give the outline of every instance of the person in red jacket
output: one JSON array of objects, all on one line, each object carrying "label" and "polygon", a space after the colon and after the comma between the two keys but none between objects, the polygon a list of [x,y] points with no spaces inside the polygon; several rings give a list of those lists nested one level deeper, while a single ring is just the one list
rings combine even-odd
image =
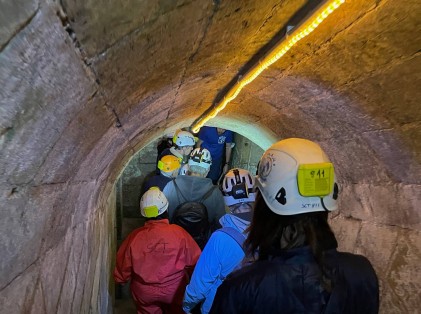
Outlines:
[{"label": "person in red jacket", "polygon": [[156,187],[151,187],[142,197],[140,203],[141,214],[148,219],[144,226],[131,232],[121,245],[117,253],[117,258],[114,276],[116,282],[122,284],[127,282],[131,279],[130,289],[137,308],[137,313],[184,313],[182,309],[182,301],[186,285],[201,252],[198,246],[191,236],[181,227],[169,223],[168,216],[168,202],[164,194]]}]

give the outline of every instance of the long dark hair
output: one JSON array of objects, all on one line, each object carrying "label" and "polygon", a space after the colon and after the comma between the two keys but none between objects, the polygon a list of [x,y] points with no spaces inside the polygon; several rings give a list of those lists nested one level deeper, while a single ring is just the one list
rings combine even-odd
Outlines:
[{"label": "long dark hair", "polygon": [[321,271],[321,280],[322,284],[327,291],[331,291],[331,285],[324,266],[323,256],[324,251],[337,247],[337,241],[327,221],[328,216],[328,212],[321,212],[307,213],[287,216],[275,214],[268,206],[264,200],[259,190],[257,192],[253,217],[249,230],[249,235],[245,242],[245,247],[250,255],[254,255],[258,249],[259,260],[267,259],[273,251],[286,250],[297,247],[304,246],[309,246],[318,264]]}]

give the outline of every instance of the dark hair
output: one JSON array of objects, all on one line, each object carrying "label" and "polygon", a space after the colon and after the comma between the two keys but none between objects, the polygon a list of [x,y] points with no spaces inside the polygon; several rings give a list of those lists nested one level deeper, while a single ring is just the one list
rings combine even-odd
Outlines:
[{"label": "dark hair", "polygon": [[162,214],[155,217],[145,218],[148,220],[154,220],[169,219],[169,214],[167,209],[166,211],[162,213]]},{"label": "dark hair", "polygon": [[327,291],[331,291],[331,286],[330,281],[327,277],[323,259],[323,251],[337,247],[337,241],[327,221],[328,216],[328,212],[318,212],[293,215],[279,215],[274,213],[268,206],[264,200],[259,190],[256,192],[256,198],[253,217],[250,227],[248,228],[249,234],[245,242],[245,246],[249,254],[254,254],[258,248],[259,254],[259,260],[267,259],[273,251],[286,250],[296,247],[308,245],[311,249],[321,271],[321,278],[322,284]]}]

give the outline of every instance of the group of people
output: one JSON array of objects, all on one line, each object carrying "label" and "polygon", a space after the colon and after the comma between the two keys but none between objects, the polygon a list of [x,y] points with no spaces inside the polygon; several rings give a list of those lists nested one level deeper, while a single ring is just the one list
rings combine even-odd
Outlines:
[{"label": "group of people", "polygon": [[[174,137],[175,148],[167,148],[159,157],[157,166],[160,172],[152,180],[140,201],[140,212],[147,220],[144,226],[133,231],[124,241],[118,251],[114,277],[117,283],[125,283],[131,279],[131,289],[138,313],[377,313],[379,306],[379,290],[377,277],[369,261],[363,256],[337,251],[337,241],[328,223],[328,213],[337,209],[337,202],[339,191],[333,165],[319,145],[309,140],[294,138],[282,140],[272,145],[261,157],[256,177],[245,169],[233,168],[226,172],[220,185],[216,186],[208,176],[213,160],[209,149],[202,147],[193,148],[197,139],[188,131],[180,131]],[[179,207],[187,202],[204,203],[210,224],[210,236],[202,245],[184,228],[174,223]],[[188,141],[191,147],[182,149],[180,155],[174,154],[175,150],[187,146],[178,137],[191,135],[192,141]],[[223,160],[219,165],[221,172],[224,165]],[[229,137],[227,143],[233,143]]]}]

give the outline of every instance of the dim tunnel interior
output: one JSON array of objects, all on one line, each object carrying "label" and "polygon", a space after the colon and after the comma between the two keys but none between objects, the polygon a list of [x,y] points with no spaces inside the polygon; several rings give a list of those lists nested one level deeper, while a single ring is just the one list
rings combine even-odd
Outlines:
[{"label": "dim tunnel interior", "polygon": [[[287,25],[290,20],[309,1],[188,1],[142,1],[128,0],[121,4],[112,1],[36,0],[19,0],[0,3],[0,201],[1,216],[0,223],[0,305],[2,313],[112,313],[115,288],[111,275],[116,249],[116,181],[134,155],[167,132],[190,125],[208,109],[244,66]],[[421,187],[421,136],[420,83],[421,5],[420,1],[366,0],[348,0],[342,7],[243,90],[209,125],[229,128],[265,149],[276,140],[291,137],[307,138],[320,144],[334,163],[340,186],[339,210],[330,221],[342,250],[362,254],[370,259],[380,279],[380,313],[417,313],[421,305],[421,224],[420,215]]]}]

